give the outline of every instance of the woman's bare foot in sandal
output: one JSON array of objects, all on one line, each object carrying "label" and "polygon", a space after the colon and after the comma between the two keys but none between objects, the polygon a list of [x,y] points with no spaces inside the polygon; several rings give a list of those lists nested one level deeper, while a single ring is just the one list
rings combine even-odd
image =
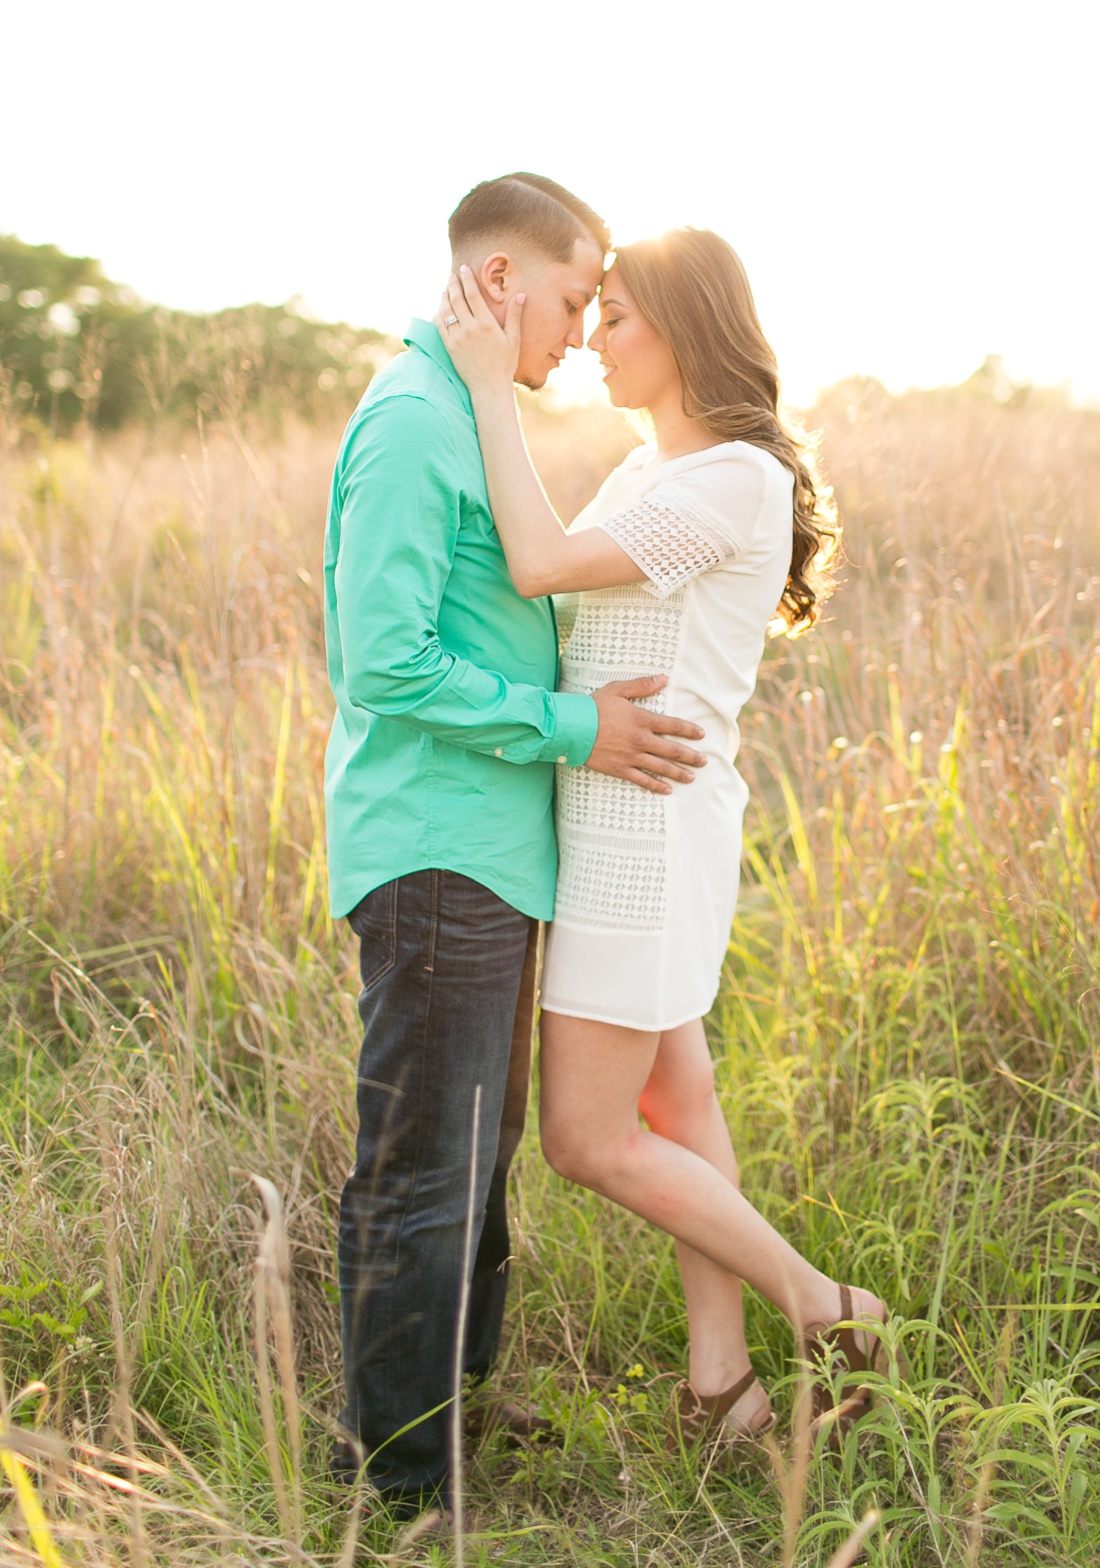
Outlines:
[{"label": "woman's bare foot in sandal", "polygon": [[836,1355],[842,1358],[851,1375],[843,1377],[838,1390],[829,1374],[816,1380],[813,1386],[813,1419],[818,1427],[831,1426],[838,1437],[872,1408],[871,1390],[860,1383],[860,1374],[873,1370],[881,1347],[880,1337],[870,1326],[870,1322],[885,1323],[888,1313],[885,1303],[869,1290],[837,1285],[835,1289],[840,1310],[834,1319],[803,1324],[801,1332],[803,1353],[808,1360],[828,1367]]},{"label": "woman's bare foot in sandal", "polygon": [[751,1368],[744,1376],[725,1390],[712,1395],[700,1395],[686,1380],[677,1385],[672,1415],[672,1437],[690,1445],[703,1440],[720,1440],[730,1447],[751,1446],[773,1428],[775,1419],[767,1393]]},{"label": "woman's bare foot in sandal", "polygon": [[[833,1284],[831,1288],[832,1304],[832,1315],[801,1325],[801,1335],[804,1340],[817,1339],[830,1332],[841,1322],[854,1321],[858,1324],[862,1321],[871,1319],[884,1324],[889,1314],[885,1303],[870,1290]],[[879,1342],[876,1333],[866,1328],[858,1327],[853,1331],[862,1356],[871,1355]]]}]

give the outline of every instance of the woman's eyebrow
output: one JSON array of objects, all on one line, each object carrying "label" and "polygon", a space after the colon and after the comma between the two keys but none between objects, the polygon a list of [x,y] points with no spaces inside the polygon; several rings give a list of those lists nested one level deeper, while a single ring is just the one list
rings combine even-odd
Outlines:
[{"label": "woman's eyebrow", "polygon": [[600,301],[601,305],[614,305],[620,308],[626,308],[624,302],[618,300],[613,298],[608,298],[601,295]]}]

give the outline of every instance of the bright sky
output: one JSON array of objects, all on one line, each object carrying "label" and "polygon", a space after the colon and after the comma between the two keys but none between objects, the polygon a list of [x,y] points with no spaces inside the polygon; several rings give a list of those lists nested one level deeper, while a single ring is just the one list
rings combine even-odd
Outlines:
[{"label": "bright sky", "polygon": [[[1093,0],[921,0],[715,0],[593,0],[477,6],[431,0],[194,1],[165,7],[129,0],[10,7],[5,14],[5,154],[0,165],[0,230],[100,258],[109,274],[149,299],[193,310],[302,294],[317,315],[399,332],[412,314],[432,314],[447,266],[444,223],[454,204],[477,180],[519,168],[547,174],[577,191],[627,240],[683,223],[716,228],[741,252],[792,403],[848,373],[873,373],[894,389],[962,380],[990,353],[1002,354],[1012,377],[1070,384],[1076,398],[1100,401],[1100,309],[1096,303],[1100,8]],[[567,363],[563,388],[576,395],[599,381]]]}]

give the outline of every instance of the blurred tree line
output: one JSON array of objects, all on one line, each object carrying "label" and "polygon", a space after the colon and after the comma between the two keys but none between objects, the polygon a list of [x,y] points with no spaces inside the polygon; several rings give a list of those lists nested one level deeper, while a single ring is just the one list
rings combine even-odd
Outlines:
[{"label": "blurred tree line", "polygon": [[67,433],[83,422],[103,429],[167,416],[236,418],[248,413],[276,421],[291,411],[309,418],[348,412],[376,370],[398,346],[377,332],[310,320],[291,303],[276,307],[253,304],[203,316],[145,304],[129,289],[106,278],[97,260],[67,255],[54,245],[33,246],[0,234],[0,393],[21,415],[33,417],[57,433]]}]

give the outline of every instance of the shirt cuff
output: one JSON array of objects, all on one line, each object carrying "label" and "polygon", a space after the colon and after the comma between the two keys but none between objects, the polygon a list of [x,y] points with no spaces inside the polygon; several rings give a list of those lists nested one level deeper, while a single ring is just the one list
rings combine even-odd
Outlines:
[{"label": "shirt cuff", "polygon": [[544,760],[550,760],[563,765],[578,767],[587,762],[595,744],[598,728],[598,711],[593,697],[580,693],[559,693],[551,693],[556,724],[554,734],[544,753]]}]

